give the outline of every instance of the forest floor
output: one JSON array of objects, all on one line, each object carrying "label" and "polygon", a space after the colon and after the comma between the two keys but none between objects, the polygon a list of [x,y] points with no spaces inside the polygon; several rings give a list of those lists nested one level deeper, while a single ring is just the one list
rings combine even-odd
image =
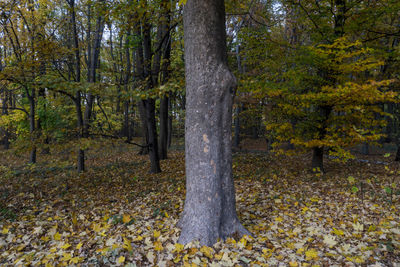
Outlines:
[{"label": "forest floor", "polygon": [[[288,156],[278,156],[265,153],[234,153],[234,167],[238,214],[244,225],[253,233],[254,237],[246,236],[239,240],[230,239],[216,243],[213,247],[202,247],[195,242],[185,246],[176,243],[180,232],[175,226],[183,207],[185,192],[183,151],[176,150],[169,152],[169,159],[161,162],[163,173],[152,175],[148,174],[149,165],[147,156],[137,155],[137,150],[126,144],[114,145],[107,143],[87,151],[87,172],[77,175],[73,166],[75,156],[70,150],[55,150],[49,155],[38,155],[39,162],[34,165],[25,165],[26,155],[17,155],[9,151],[0,151],[0,265],[7,266],[27,265],[38,266],[70,265],[97,266],[121,265],[126,266],[198,266],[334,266],[400,266],[400,164],[393,163],[393,156],[373,155],[371,162],[351,161],[344,163],[326,159],[326,175],[317,175],[309,172],[310,155]],[[378,160],[389,164],[374,164]]]}]

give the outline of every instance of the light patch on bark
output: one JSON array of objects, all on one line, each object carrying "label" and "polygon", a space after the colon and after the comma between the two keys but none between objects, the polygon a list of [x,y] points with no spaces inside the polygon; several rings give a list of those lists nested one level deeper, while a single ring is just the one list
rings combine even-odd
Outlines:
[{"label": "light patch on bark", "polygon": [[211,162],[210,162],[213,167],[213,171],[215,175],[216,173],[216,165],[214,161],[215,160],[211,160]]},{"label": "light patch on bark", "polygon": [[209,151],[209,147],[206,145],[204,148],[204,153],[208,153]]},{"label": "light patch on bark", "polygon": [[203,134],[203,141],[208,144],[209,142],[209,140],[207,134]]}]

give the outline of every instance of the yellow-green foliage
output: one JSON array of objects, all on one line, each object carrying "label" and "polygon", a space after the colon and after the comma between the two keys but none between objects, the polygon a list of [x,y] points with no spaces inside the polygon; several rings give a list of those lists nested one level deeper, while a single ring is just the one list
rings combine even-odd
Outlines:
[{"label": "yellow-green foliage", "polygon": [[[332,154],[341,157],[348,158],[352,156],[343,149],[363,142],[374,142],[382,137],[381,129],[387,122],[377,115],[386,115],[378,104],[397,101],[397,93],[388,89],[391,80],[375,81],[372,76],[375,70],[384,63],[374,57],[371,49],[363,47],[360,41],[351,42],[344,38],[339,38],[332,44],[306,47],[299,56],[295,67],[285,75],[286,81],[275,87],[269,88],[267,94],[270,99],[271,111],[268,115],[267,131],[276,139],[275,148],[279,148],[282,143],[289,142],[301,148],[329,147]],[[366,79],[369,74],[370,79]]]}]

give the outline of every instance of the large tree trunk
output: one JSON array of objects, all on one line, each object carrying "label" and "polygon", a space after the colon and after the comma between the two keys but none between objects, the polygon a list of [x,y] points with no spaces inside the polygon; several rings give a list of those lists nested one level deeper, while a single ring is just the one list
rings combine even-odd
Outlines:
[{"label": "large tree trunk", "polygon": [[236,85],[236,79],[227,67],[227,63],[224,0],[188,0],[184,10],[186,93],[187,104],[186,109],[185,142],[186,176],[186,197],[184,210],[179,225],[182,229],[179,243],[187,243],[198,239],[202,245],[212,245],[220,238],[225,239],[230,236],[249,234],[239,221],[235,207],[235,192],[232,174],[231,132],[233,91]]}]

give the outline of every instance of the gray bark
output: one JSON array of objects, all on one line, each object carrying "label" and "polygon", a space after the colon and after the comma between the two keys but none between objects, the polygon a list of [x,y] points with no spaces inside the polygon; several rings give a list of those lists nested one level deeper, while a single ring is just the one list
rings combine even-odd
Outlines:
[{"label": "gray bark", "polygon": [[233,91],[236,86],[236,79],[227,67],[227,61],[224,0],[188,0],[184,10],[185,67],[186,73],[186,96],[185,149],[186,171],[186,197],[184,211],[179,223],[182,230],[178,243],[187,243],[197,239],[202,245],[212,245],[220,238],[225,239],[230,236],[240,236],[244,234],[251,234],[240,224],[235,207],[235,193],[232,175],[231,129],[232,117],[232,105]]}]

